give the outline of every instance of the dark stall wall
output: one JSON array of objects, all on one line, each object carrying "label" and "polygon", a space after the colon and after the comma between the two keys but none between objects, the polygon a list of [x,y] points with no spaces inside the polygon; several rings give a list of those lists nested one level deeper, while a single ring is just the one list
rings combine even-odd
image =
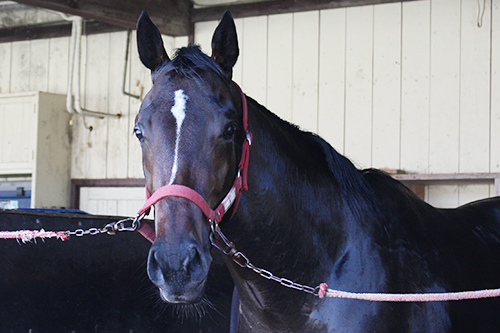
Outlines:
[{"label": "dark stall wall", "polygon": [[[231,294],[233,286],[229,274],[216,252],[207,287],[207,296],[215,308],[206,307],[206,314],[202,319],[184,318],[181,312],[161,302],[157,290],[148,279],[146,271],[146,259],[151,244],[137,232],[123,232],[114,236],[104,235],[73,237],[66,241],[49,239],[26,243],[15,240],[0,240],[0,332],[7,332],[197,332],[227,332],[229,328]],[[99,216],[59,213],[0,211],[0,230],[41,229],[56,231],[81,228],[101,227],[117,219]]]}]

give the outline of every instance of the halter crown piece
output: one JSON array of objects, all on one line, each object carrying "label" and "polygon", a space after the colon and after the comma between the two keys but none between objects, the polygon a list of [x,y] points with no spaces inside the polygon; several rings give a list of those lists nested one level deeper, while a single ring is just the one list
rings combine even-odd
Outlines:
[{"label": "halter crown piece", "polygon": [[[237,84],[233,82],[240,92],[242,101],[243,117],[243,128],[246,134],[242,149],[242,155],[238,167],[238,173],[231,189],[218,206],[213,211],[204,198],[199,193],[187,186],[177,184],[167,185],[160,188],[150,195],[146,184],[146,192],[147,200],[137,214],[136,222],[142,219],[147,211],[156,203],[160,200],[167,197],[179,197],[187,199],[197,205],[209,221],[211,223],[212,231],[215,232],[224,216],[230,208],[234,205],[233,216],[236,211],[243,190],[248,190],[247,177],[250,147],[252,142],[252,135],[248,130],[248,108],[246,98],[242,90]],[[138,230],[142,235],[152,242],[155,240],[155,232],[144,222]]]}]

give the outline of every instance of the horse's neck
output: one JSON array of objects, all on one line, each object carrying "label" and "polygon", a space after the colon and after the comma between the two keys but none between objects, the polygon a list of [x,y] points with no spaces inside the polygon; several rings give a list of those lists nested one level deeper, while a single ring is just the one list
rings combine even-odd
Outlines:
[{"label": "horse's neck", "polygon": [[[249,189],[244,195],[234,220],[230,221],[225,228],[238,249],[245,253],[254,265],[269,271],[277,276],[315,287],[320,283],[331,280],[332,272],[346,256],[353,244],[351,238],[362,237],[366,231],[360,227],[359,216],[346,203],[342,187],[339,183],[342,179],[335,180],[330,169],[332,161],[327,163],[319,145],[308,137],[264,110],[257,110],[250,115],[250,126],[254,136],[254,141],[251,151],[248,177]],[[306,303],[311,301],[306,294],[282,287],[274,281],[266,280],[254,272],[233,266],[235,281],[239,286],[245,305],[251,304],[255,307],[262,307],[266,312],[270,303],[275,310],[277,304],[298,308],[288,313],[301,312]],[[349,263],[362,259],[361,253],[349,258]],[[367,252],[372,251],[368,245],[361,250]],[[360,263],[355,264],[362,267]]]}]

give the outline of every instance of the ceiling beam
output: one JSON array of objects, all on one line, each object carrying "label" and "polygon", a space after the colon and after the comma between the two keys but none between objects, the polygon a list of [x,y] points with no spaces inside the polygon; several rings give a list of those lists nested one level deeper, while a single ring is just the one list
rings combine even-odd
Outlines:
[{"label": "ceiling beam", "polygon": [[[71,36],[72,24],[68,22],[56,22],[49,24],[39,24],[24,26],[19,26],[0,29],[0,43],[17,41],[41,39],[63,37]],[[123,28],[96,21],[84,21],[83,34],[87,35],[125,30],[125,28]]]},{"label": "ceiling beam", "polygon": [[193,23],[207,21],[220,20],[225,10],[230,10],[232,14],[235,18],[288,13],[337,8],[370,5],[385,3],[389,3],[405,1],[418,1],[416,0],[281,0],[277,1],[265,1],[242,4],[238,4],[217,6],[194,8],[191,15],[191,20]]},{"label": "ceiling beam", "polygon": [[171,36],[186,36],[192,33],[192,25],[190,21],[190,11],[192,6],[190,1],[166,0],[143,0],[139,1],[135,0],[16,0],[17,2],[28,5],[52,10],[78,16],[116,26],[135,29],[136,23],[141,11],[146,10],[153,21],[158,27],[161,33]]}]

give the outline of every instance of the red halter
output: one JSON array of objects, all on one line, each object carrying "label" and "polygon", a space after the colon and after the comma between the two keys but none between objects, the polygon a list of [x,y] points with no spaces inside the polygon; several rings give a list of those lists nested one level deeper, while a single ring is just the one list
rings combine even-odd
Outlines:
[{"label": "red halter", "polygon": [[[164,186],[158,189],[150,196],[146,185],[146,193],[147,199],[143,207],[139,210],[137,219],[140,220],[147,211],[156,203],[160,200],[167,197],[181,197],[189,200],[198,206],[207,219],[216,226],[234,203],[233,215],[236,210],[243,190],[248,190],[247,179],[247,174],[250,148],[252,141],[252,135],[248,130],[248,111],[246,98],[240,87],[235,83],[240,92],[242,100],[243,116],[243,126],[246,136],[242,149],[242,154],[240,162],[238,166],[238,173],[231,189],[215,210],[212,210],[204,198],[196,191],[184,185],[173,184]],[[155,240],[155,232],[150,228],[148,224],[144,223],[138,231],[146,238],[152,242]]]}]

